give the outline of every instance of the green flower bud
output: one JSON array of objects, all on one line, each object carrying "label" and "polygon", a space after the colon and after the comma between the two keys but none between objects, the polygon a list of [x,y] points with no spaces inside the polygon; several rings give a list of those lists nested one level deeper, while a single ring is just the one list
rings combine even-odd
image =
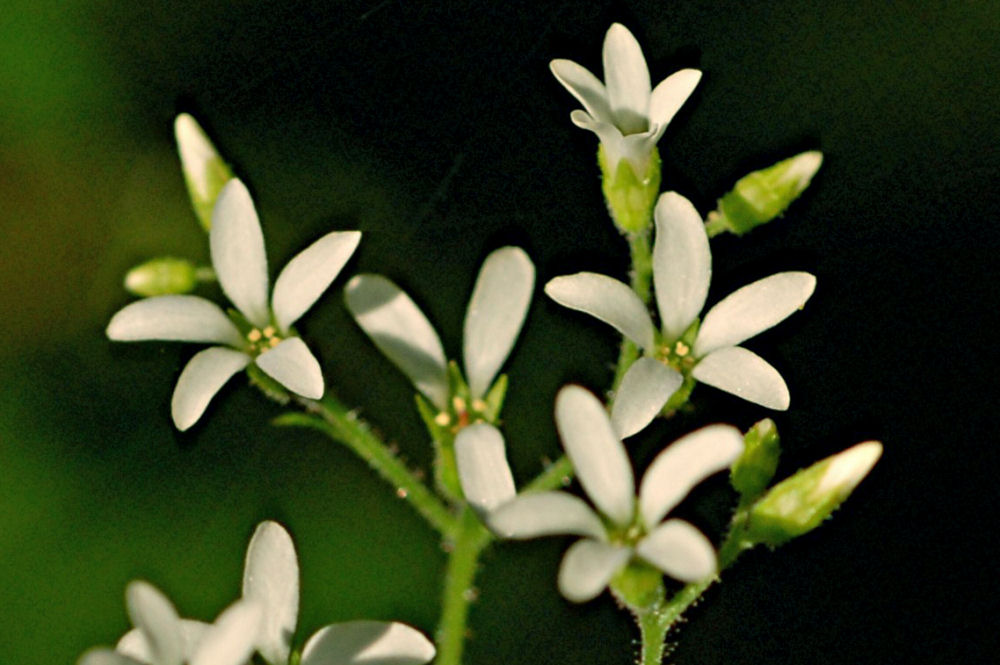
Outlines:
[{"label": "green flower bud", "polygon": [[191,263],[184,259],[168,257],[162,257],[150,260],[135,267],[127,272],[124,281],[125,289],[131,294],[144,297],[190,293],[198,283],[198,269]]},{"label": "green flower bud", "polygon": [[823,157],[821,151],[808,151],[777,163],[765,169],[748,174],[739,180],[731,191],[720,199],[717,210],[709,214],[707,224],[709,235],[713,236],[726,230],[739,236],[781,215],[789,206],[808,186],[812,178],[821,166]]},{"label": "green flower bud", "polygon": [[882,453],[882,444],[869,440],[816,463],[774,486],[750,511],[745,533],[746,541],[774,546],[779,545],[808,532],[820,525],[848,496],[873,467]]},{"label": "green flower bud", "polygon": [[205,232],[210,231],[212,214],[216,200],[223,186],[233,177],[233,173],[220,156],[214,146],[193,116],[181,113],[175,120],[175,135],[185,181],[194,210]]},{"label": "green flower bud", "polygon": [[732,466],[730,478],[732,486],[740,493],[743,502],[748,503],[759,497],[767,487],[775,473],[781,453],[778,434],[775,423],[770,419],[764,419],[755,424],[744,436],[745,446],[743,453]]},{"label": "green flower bud", "polygon": [[602,174],[602,187],[609,213],[619,230],[626,234],[639,234],[649,228],[653,220],[653,211],[658,197],[661,178],[661,161],[657,149],[653,146],[645,173],[641,175],[637,174],[633,165],[628,159],[619,159],[612,172],[603,143],[598,150],[598,160]]}]

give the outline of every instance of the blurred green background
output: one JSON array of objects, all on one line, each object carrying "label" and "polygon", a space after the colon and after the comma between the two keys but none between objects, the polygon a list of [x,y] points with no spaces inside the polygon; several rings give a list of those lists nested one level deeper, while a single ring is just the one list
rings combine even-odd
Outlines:
[{"label": "blurred green background", "polygon": [[[568,57],[598,71],[603,34],[612,20],[626,22],[643,44],[655,83],[684,65],[704,69],[704,81],[662,140],[666,188],[682,191],[706,213],[737,177],[802,149],[822,149],[827,160],[813,187],[785,219],[742,239],[716,239],[712,303],[741,284],[782,269],[817,273],[820,288],[804,314],[752,344],[782,371],[792,388],[793,410],[776,417],[786,445],[783,474],[865,438],[883,438],[887,453],[873,476],[832,524],[775,553],[754,552],[691,614],[674,657],[678,663],[983,662],[995,641],[989,552],[995,468],[995,374],[997,225],[999,11],[995,3],[607,2],[60,2],[3,0],[0,13],[0,298],[7,331],[0,352],[0,643],[5,664],[70,663],[89,645],[113,642],[128,627],[121,594],[128,579],[146,578],[165,590],[185,615],[210,618],[238,594],[245,544],[259,519],[280,519],[297,539],[304,579],[300,639],[328,621],[396,618],[433,632],[443,555],[423,524],[353,456],[315,434],[269,427],[279,410],[236,379],[217,397],[200,426],[179,435],[168,420],[171,389],[192,348],[173,344],[110,344],[102,333],[110,315],[130,300],[120,286],[125,269],[151,256],[173,254],[206,260],[207,244],[186,199],[172,138],[172,120],[179,110],[194,113],[255,194],[273,267],[329,229],[361,229],[365,239],[345,273],[380,271],[407,288],[437,327],[451,356],[459,353],[462,316],[477,266],[489,251],[509,242],[524,246],[539,267],[539,280],[584,269],[624,275],[628,252],[604,217],[594,162],[595,141],[567,121],[574,103],[546,70],[551,57]],[[469,663],[630,663],[632,628],[607,597],[581,607],[568,606],[555,593],[555,571],[565,540],[496,546],[487,556],[469,649]],[[515,477],[526,482],[560,449],[551,424],[551,399],[565,381],[606,388],[616,345],[610,331],[537,298],[511,363],[506,430]],[[341,305],[341,279],[300,324],[338,395],[361,410],[419,468],[431,458],[405,382],[354,327]],[[764,412],[702,387],[692,415],[654,428],[633,447],[640,469],[672,436],[721,418],[746,428]],[[730,497],[719,477],[684,504],[684,515],[717,537]]]}]

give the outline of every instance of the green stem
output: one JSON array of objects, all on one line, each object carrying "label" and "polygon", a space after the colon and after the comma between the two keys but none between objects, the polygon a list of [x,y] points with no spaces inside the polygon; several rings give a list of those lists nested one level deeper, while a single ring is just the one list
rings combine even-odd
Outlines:
[{"label": "green stem", "polygon": [[437,658],[436,665],[461,665],[467,631],[466,627],[470,604],[475,600],[477,593],[474,586],[475,577],[478,569],[478,559],[483,550],[492,540],[491,534],[484,528],[472,510],[466,506],[458,518],[458,527],[454,540],[450,542],[449,556],[446,570],[442,602],[442,612],[436,635]]},{"label": "green stem", "polygon": [[665,620],[665,613],[658,607],[636,618],[641,634],[641,648],[639,665],[661,665],[666,637],[672,623]]},{"label": "green stem", "polygon": [[726,224],[725,220],[718,212],[710,213],[705,224],[705,229],[709,238],[712,238],[722,233],[730,230],[730,226]]}]

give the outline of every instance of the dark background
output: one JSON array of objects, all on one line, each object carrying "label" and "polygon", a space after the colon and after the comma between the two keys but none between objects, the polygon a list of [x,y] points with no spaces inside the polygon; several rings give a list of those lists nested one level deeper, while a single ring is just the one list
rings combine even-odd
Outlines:
[{"label": "dark background", "polygon": [[[568,122],[576,103],[549,75],[548,60],[566,56],[599,72],[602,37],[612,21],[625,22],[644,46],[654,84],[682,66],[702,68],[704,80],[659,144],[665,161],[664,189],[678,189],[706,213],[738,176],[804,149],[822,149],[827,159],[813,186],[786,217],[742,239],[718,237],[710,303],[754,279],[788,268],[814,272],[820,285],[804,312],[750,344],[782,371],[792,389],[792,409],[776,416],[785,446],[781,475],[861,440],[878,438],[886,444],[882,462],[832,522],[776,552],[752,551],[687,615],[674,663],[985,663],[996,646],[995,483],[997,465],[992,347],[999,324],[994,283],[998,248],[998,6],[994,3],[444,2],[8,2],[0,13],[0,291],[5,328],[0,359],[0,641],[4,663],[70,663],[89,645],[113,642],[127,627],[121,594],[128,579],[143,577],[164,588],[185,615],[210,618],[238,594],[244,548],[255,522],[269,517],[285,522],[298,542],[304,582],[299,641],[328,621],[396,618],[433,632],[444,557],[417,517],[350,454],[313,433],[273,429],[267,422],[280,411],[236,379],[217,397],[200,426],[179,435],[168,420],[171,387],[193,348],[172,344],[113,345],[102,336],[108,317],[129,300],[119,282],[125,269],[153,255],[176,254],[206,260],[208,245],[188,206],[173,145],[172,122],[177,111],[194,112],[256,196],[273,269],[328,229],[361,229],[365,239],[345,273],[380,271],[405,286],[435,324],[451,356],[459,355],[462,315],[476,269],[487,252],[509,242],[524,246],[538,266],[539,281],[586,268],[625,277],[627,250],[604,215],[595,165],[596,139]],[[497,545],[486,556],[468,649],[469,664],[632,663],[634,630],[608,597],[571,607],[555,593],[556,568],[567,539]],[[557,387],[572,380],[599,391],[608,385],[616,342],[609,329],[537,297],[512,360],[505,429],[515,476],[526,483],[559,448],[550,417]],[[354,327],[341,304],[342,279],[302,321],[301,330],[323,362],[328,384],[370,419],[418,467],[431,458],[406,383]],[[745,429],[766,412],[702,386],[694,393],[695,414],[650,429],[632,448],[641,469],[667,441],[697,425],[724,419]],[[717,538],[732,499],[721,476],[697,491],[680,512]]]}]

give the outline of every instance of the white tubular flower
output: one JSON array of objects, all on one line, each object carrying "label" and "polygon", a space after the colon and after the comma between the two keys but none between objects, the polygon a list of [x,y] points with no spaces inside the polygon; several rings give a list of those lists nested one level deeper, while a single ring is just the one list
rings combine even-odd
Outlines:
[{"label": "white tubular flower", "polygon": [[573,124],[596,133],[604,149],[611,173],[615,173],[620,160],[626,159],[640,178],[645,177],[652,152],[667,126],[696,87],[702,72],[692,69],[679,70],[652,89],[647,65],[640,46],[628,29],[616,22],[607,32],[603,48],[604,83],[585,68],[572,61],[561,59],[551,61],[550,69],[560,83],[582,104],[585,110],[575,110],[571,115]]},{"label": "white tubular flower", "polygon": [[221,344],[197,353],[182,371],[172,398],[172,416],[177,429],[184,431],[196,423],[215,394],[237,372],[252,364],[287,389],[308,398],[319,399],[325,391],[320,364],[292,327],[332,283],[357,247],[361,233],[356,231],[330,232],[294,257],[280,273],[268,300],[268,270],[263,235],[250,194],[239,179],[233,179],[223,188],[215,205],[210,237],[212,263],[222,289],[239,312],[227,316],[219,306],[198,296],[172,295],[149,298],[128,305],[113,316],[107,328],[108,338],[118,341],[164,340]]},{"label": "white tubular flower", "polygon": [[770,328],[803,307],[815,289],[815,276],[804,272],[784,272],[766,277],[735,291],[710,309],[698,325],[711,280],[711,257],[707,235],[700,216],[689,200],[674,192],[662,194],[655,208],[656,237],[653,252],[653,278],[661,328],[658,333],[646,307],[626,284],[606,276],[588,272],[554,278],[545,287],[546,294],[564,306],[587,313],[611,325],[643,350],[648,358],[636,362],[623,379],[611,415],[620,436],[626,437],[640,430],[659,412],[668,397],[682,384],[682,377],[689,377],[769,408],[783,411],[789,407],[789,390],[779,373],[763,359],[738,344]]},{"label": "white tubular flower", "polygon": [[[291,537],[282,526],[267,520],[258,526],[248,546],[243,583],[243,600],[260,605],[263,611],[254,642],[258,652],[271,665],[286,665],[292,661],[291,641],[296,628],[299,603],[299,581],[297,557]],[[324,626],[305,642],[299,661],[302,665],[422,665],[435,657],[435,648],[424,635],[412,627],[398,622],[353,621]]]},{"label": "white tubular flower", "polygon": [[559,534],[584,536],[566,552],[557,579],[560,591],[570,601],[583,602],[598,596],[616,574],[637,557],[671,577],[686,582],[704,579],[717,573],[715,548],[693,525],[679,519],[663,519],[701,480],[730,466],[743,451],[743,437],[737,429],[726,425],[713,425],[684,436],[659,454],[648,468],[636,498],[633,472],[625,450],[601,402],[590,392],[578,386],[567,386],[557,395],[555,419],[560,436],[582,486],[597,510],[572,494],[556,491],[514,495],[499,433],[485,425],[471,427],[460,433],[455,445],[463,487],[470,504],[486,513],[487,525],[502,537],[520,539]]},{"label": "white tubular flower", "polygon": [[238,601],[222,612],[212,625],[179,618],[173,604],[160,592],[147,582],[135,581],[129,584],[126,591],[126,604],[134,629],[120,639],[115,649],[97,648],[90,650],[81,657],[78,665],[243,665],[248,662],[254,650],[254,644],[263,609],[253,601]]},{"label": "white tubular flower", "polygon": [[437,333],[416,304],[397,286],[385,277],[373,274],[357,275],[350,280],[345,290],[346,304],[357,323],[376,345],[407,377],[413,384],[441,413],[443,426],[449,424],[454,416],[467,420],[486,411],[485,399],[500,368],[508,356],[523,325],[534,287],[534,266],[525,252],[518,247],[503,247],[491,253],[482,264],[465,316],[463,342],[463,359],[471,404],[466,404],[464,397],[453,394],[445,354]]}]

